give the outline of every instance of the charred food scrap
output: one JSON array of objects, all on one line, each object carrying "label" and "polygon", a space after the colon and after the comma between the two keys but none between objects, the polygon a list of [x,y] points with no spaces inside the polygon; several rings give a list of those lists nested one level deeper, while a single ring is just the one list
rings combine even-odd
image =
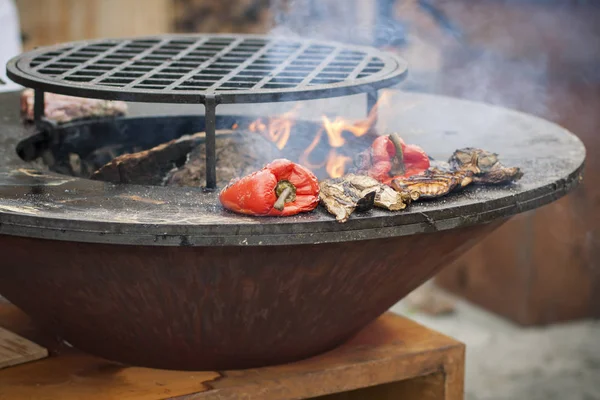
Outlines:
[{"label": "charred food scrap", "polygon": [[519,167],[506,167],[499,161],[498,154],[475,148],[464,148],[455,151],[449,160],[449,164],[452,169],[459,171],[471,171],[473,174],[473,183],[478,184],[492,184],[492,185],[509,183],[517,181],[522,178],[523,174]]},{"label": "charred food scrap", "polygon": [[391,186],[397,190],[410,190],[418,192],[421,199],[431,199],[447,195],[449,193],[462,189],[470,184],[491,185],[508,184],[519,180],[523,175],[520,169],[515,167],[506,167],[501,164],[497,154],[480,149],[472,148],[463,148],[455,151],[447,163],[433,163],[437,165],[420,174],[407,177],[394,178],[391,182]]},{"label": "charred food scrap", "polygon": [[418,193],[409,191],[396,191],[386,185],[382,184],[375,179],[365,175],[349,174],[341,178],[331,179],[320,182],[320,198],[321,202],[329,212],[335,216],[338,222],[346,222],[354,211],[358,212],[367,211],[374,207],[382,208],[393,211],[401,210],[405,208],[413,201],[418,199]]},{"label": "charred food scrap", "polygon": [[430,169],[419,175],[415,175],[405,178],[396,178],[392,180],[391,185],[396,191],[410,191],[418,193],[420,199],[430,199],[444,196],[453,191],[463,188],[473,182],[473,173],[470,171],[444,171],[436,169]]}]

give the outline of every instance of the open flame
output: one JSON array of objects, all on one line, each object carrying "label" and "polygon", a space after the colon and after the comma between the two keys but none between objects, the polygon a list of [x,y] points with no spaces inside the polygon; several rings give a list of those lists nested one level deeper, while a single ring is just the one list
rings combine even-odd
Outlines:
[{"label": "open flame", "polygon": [[351,157],[338,154],[335,148],[332,148],[329,153],[327,159],[325,168],[328,174],[331,178],[338,178],[343,176],[346,169],[346,165],[352,161]]},{"label": "open flame", "polygon": [[[352,153],[344,154],[344,147],[347,143],[348,136],[343,136],[350,134],[355,137],[362,137],[370,131],[377,119],[378,107],[387,101],[388,96],[385,91],[377,103],[370,112],[366,119],[355,121],[338,116],[332,119],[322,115],[322,128],[315,135],[312,141],[300,155],[299,160],[301,164],[314,171],[324,167],[330,178],[342,177],[346,172],[353,159]],[[274,143],[280,150],[284,149],[290,137],[299,108],[297,107],[277,117],[271,117],[266,121],[260,118],[252,122],[249,126],[250,131],[261,134]],[[329,151],[325,158],[319,161],[312,160],[311,153],[324,141],[326,135]]]},{"label": "open flame", "polygon": [[295,117],[300,107],[296,106],[295,108],[279,116],[269,118],[268,123],[266,123],[260,118],[252,122],[249,126],[249,130],[261,134],[274,143],[279,150],[282,150],[286,145],[288,141],[295,121]]}]

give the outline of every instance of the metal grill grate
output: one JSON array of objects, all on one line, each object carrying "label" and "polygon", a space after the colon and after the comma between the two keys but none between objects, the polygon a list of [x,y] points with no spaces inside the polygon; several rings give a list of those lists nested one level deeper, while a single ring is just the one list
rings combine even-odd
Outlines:
[{"label": "metal grill grate", "polygon": [[369,47],[349,46],[336,43],[284,38],[271,38],[263,36],[235,35],[168,35],[168,36],[70,43],[26,53],[12,60],[7,69],[10,78],[24,85],[38,89],[77,96],[138,101],[173,102],[203,102],[206,95],[216,95],[220,103],[284,101],[338,96],[376,90],[399,82],[406,71],[406,62],[394,56]]}]

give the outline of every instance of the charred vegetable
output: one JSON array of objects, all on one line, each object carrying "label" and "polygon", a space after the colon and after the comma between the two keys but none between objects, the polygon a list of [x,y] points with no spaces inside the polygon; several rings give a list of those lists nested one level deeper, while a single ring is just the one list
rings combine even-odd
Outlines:
[{"label": "charred vegetable", "polygon": [[356,211],[361,212],[367,211],[373,208],[376,194],[376,190],[372,189],[362,190],[356,187],[346,180],[342,178],[320,181],[320,198],[321,202],[329,212],[335,216],[337,221],[342,223],[347,221],[352,213]]},{"label": "charred vegetable", "polygon": [[359,173],[368,175],[383,183],[388,183],[393,179],[399,177],[406,177],[421,173],[430,167],[429,157],[421,148],[415,145],[407,145],[403,141],[395,132],[389,135],[378,137],[373,143],[370,149],[360,154],[357,164]]},{"label": "charred vegetable", "polygon": [[321,201],[328,211],[335,216],[339,222],[346,222],[352,213],[356,212],[366,211],[374,207],[382,208],[394,211],[406,208],[408,204],[418,198],[418,193],[407,191],[396,191],[386,185],[382,184],[372,177],[361,175],[349,174],[344,177],[320,182],[321,191],[320,196]]},{"label": "charred vegetable", "polygon": [[436,169],[430,169],[419,175],[415,175],[405,178],[397,178],[391,181],[391,186],[398,191],[404,191],[417,192],[422,199],[430,199],[443,196],[455,190],[461,189],[473,182],[473,173],[470,171],[444,171]]},{"label": "charred vegetable", "polygon": [[239,179],[233,181],[221,191],[219,198],[222,205],[227,209],[237,213],[259,216],[288,216],[314,210],[319,202],[319,185],[316,177],[307,169],[286,159],[279,159],[270,163],[261,170]]},{"label": "charred vegetable", "polygon": [[463,148],[455,151],[449,161],[450,167],[456,170],[463,171],[471,171],[473,174],[473,182],[476,184],[505,184],[519,180],[524,175],[518,167],[506,167],[500,163],[498,155],[481,149],[473,148]]},{"label": "charred vegetable", "polygon": [[351,174],[348,174],[342,179],[347,181],[359,190],[366,191],[374,190],[375,192],[374,206],[376,207],[394,211],[405,209],[412,201],[416,201],[419,197],[418,193],[414,191],[397,191],[391,188],[390,186],[382,184],[375,179],[367,176]]}]

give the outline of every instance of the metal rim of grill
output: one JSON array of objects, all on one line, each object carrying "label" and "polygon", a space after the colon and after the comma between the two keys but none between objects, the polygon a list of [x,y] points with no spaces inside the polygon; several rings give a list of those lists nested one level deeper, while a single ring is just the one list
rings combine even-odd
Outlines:
[{"label": "metal rim of grill", "polygon": [[7,76],[21,85],[45,91],[82,97],[144,102],[185,103],[203,103],[208,95],[214,95],[219,103],[250,103],[301,100],[341,96],[373,91],[399,83],[406,75],[407,63],[395,55],[365,46],[355,46],[325,41],[252,35],[230,35],[198,34],[194,35],[168,35],[123,39],[108,39],[75,42],[40,48],[13,58],[7,65]]}]

